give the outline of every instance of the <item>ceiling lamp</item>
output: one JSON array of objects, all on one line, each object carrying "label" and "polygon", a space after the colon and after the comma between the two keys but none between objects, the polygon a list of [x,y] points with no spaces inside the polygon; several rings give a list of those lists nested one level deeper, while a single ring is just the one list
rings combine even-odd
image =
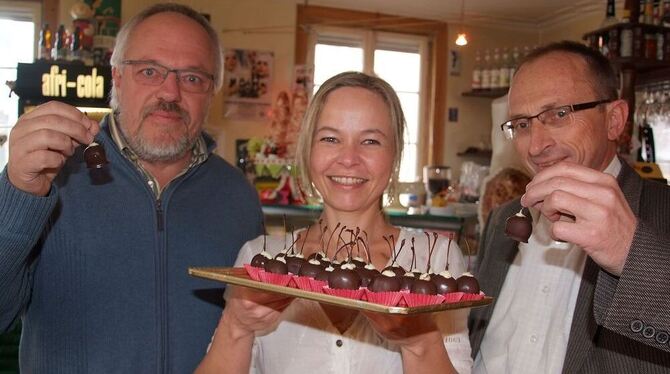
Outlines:
[{"label": "ceiling lamp", "polygon": [[458,33],[457,38],[454,43],[459,46],[464,46],[468,44],[467,36],[463,29],[464,17],[464,0],[461,0],[461,6],[460,25],[461,31]]},{"label": "ceiling lamp", "polygon": [[464,46],[468,44],[468,42],[467,37],[465,33],[459,33],[456,40],[455,39],[455,44],[459,46]]}]

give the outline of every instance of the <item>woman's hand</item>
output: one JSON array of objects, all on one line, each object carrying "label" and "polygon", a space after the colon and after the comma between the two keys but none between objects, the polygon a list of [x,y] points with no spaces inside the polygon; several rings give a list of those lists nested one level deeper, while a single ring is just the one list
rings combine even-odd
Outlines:
[{"label": "woman's hand", "polygon": [[220,324],[224,324],[226,328],[235,333],[236,338],[251,334],[252,336],[255,332],[269,329],[276,324],[280,317],[283,310],[287,308],[293,300],[293,298],[273,293],[268,293],[254,290],[244,287],[229,286],[228,294],[226,300],[226,306]]},{"label": "woman's hand", "polygon": [[214,335],[211,346],[205,357],[196,370],[197,374],[212,373],[222,374],[229,373],[248,373],[250,367],[254,337],[256,332],[270,329],[277,324],[283,310],[290,305],[294,299],[281,295],[256,291],[244,287],[228,286],[226,297],[226,306]]},{"label": "woman's hand", "polygon": [[427,314],[409,315],[393,315],[368,312],[363,312],[373,328],[390,342],[399,346],[402,356],[404,373],[452,373],[456,372],[449,358],[442,339],[442,335],[438,329],[431,315]]}]

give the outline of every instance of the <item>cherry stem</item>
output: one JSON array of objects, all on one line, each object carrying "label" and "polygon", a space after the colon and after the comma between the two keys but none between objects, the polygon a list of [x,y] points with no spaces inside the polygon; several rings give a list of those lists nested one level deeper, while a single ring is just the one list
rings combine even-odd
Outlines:
[{"label": "cherry stem", "polygon": [[447,256],[445,270],[449,271],[449,258],[450,248],[452,241],[452,239],[450,235],[448,243]]},{"label": "cherry stem", "polygon": [[[338,229],[341,225],[341,224],[339,221],[336,226],[330,235],[324,252],[327,255],[330,245],[332,238],[334,234]],[[337,248],[337,244],[336,242],[336,246]]]},{"label": "cherry stem", "polygon": [[304,247],[308,237],[309,237],[309,232],[312,226],[313,225],[309,225],[307,228],[307,229],[304,240],[303,241],[300,250],[300,254],[303,254]]}]

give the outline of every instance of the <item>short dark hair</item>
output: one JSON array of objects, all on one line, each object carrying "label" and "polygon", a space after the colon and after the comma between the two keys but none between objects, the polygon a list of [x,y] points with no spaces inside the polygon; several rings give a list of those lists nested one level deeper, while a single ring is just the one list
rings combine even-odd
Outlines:
[{"label": "short dark hair", "polygon": [[565,41],[554,42],[540,47],[534,50],[521,60],[518,67],[519,69],[525,64],[536,60],[546,55],[553,53],[567,53],[579,56],[585,62],[592,79],[591,80],[594,92],[599,95],[598,99],[606,99],[613,100],[618,98],[618,92],[619,84],[618,77],[608,59],[598,51],[583,44],[573,41]]}]

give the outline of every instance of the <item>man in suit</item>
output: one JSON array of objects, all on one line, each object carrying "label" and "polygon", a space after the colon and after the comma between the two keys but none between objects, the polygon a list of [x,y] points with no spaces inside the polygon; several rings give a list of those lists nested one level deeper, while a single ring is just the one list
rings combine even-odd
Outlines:
[{"label": "man in suit", "polygon": [[[496,299],[491,307],[472,310],[469,323],[475,373],[667,373],[670,368],[670,283],[670,187],[642,179],[616,154],[617,139],[624,129],[629,109],[625,101],[617,99],[617,79],[607,59],[594,50],[575,42],[559,42],[540,48],[525,58],[514,77],[509,94],[509,120],[500,126],[534,177],[527,187],[525,195],[501,207],[490,215],[481,243],[477,271],[482,290]],[[505,220],[522,209],[532,220],[532,234],[527,243],[513,241],[504,234]]]}]

